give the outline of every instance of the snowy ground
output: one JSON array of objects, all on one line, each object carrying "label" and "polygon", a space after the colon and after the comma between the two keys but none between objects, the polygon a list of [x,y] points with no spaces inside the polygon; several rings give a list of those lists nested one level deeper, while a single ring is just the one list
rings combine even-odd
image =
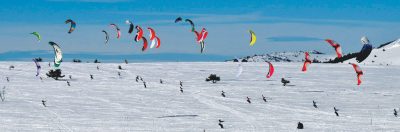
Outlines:
[{"label": "snowy ground", "polygon": [[[0,62],[0,87],[6,86],[6,102],[0,102],[0,131],[138,131],[183,131],[200,132],[204,130],[209,131],[259,131],[297,131],[297,122],[304,122],[305,129],[301,131],[400,131],[400,119],[393,116],[393,109],[400,107],[400,92],[399,87],[400,81],[400,66],[368,66],[360,65],[365,74],[361,86],[356,86],[356,75],[351,65],[345,64],[311,64],[307,73],[300,72],[302,64],[298,63],[274,63],[276,72],[271,79],[264,78],[269,66],[265,63],[243,63],[244,72],[239,79],[235,78],[237,70],[237,63],[228,62],[214,63],[139,63],[121,64],[65,63],[61,65],[66,80],[59,81],[44,77],[44,73],[50,69],[46,63],[42,63],[42,81],[34,75],[36,70],[33,62]],[[215,85],[204,81],[210,73],[215,73],[223,79]],[[142,83],[135,82],[136,75],[142,76],[147,83],[148,88],[144,88]],[[290,80],[291,84],[285,87],[281,85],[280,80],[282,76]],[[224,120],[225,129],[220,129],[218,125],[218,119]],[[184,94],[179,92],[179,81],[183,81]],[[333,106],[340,109],[338,117],[334,115]],[[47,100],[48,107],[42,107],[41,99]],[[268,102],[264,102],[261,98],[262,94],[268,97]],[[226,92],[226,99],[220,96],[222,89]],[[319,108],[315,109],[311,104],[314,99]],[[248,95],[253,103],[249,104],[245,100]],[[9,65],[14,65],[16,69],[8,70]],[[160,84],[158,79],[163,79],[166,84]],[[90,80],[89,74],[94,74],[94,80]],[[71,87],[67,86],[66,79],[71,82]],[[119,64],[125,70],[117,70]],[[10,82],[5,81],[6,76],[10,77]],[[117,71],[121,71],[121,78],[118,77]],[[72,75],[72,80],[68,79],[67,75]],[[98,64],[100,70],[95,69]]]}]

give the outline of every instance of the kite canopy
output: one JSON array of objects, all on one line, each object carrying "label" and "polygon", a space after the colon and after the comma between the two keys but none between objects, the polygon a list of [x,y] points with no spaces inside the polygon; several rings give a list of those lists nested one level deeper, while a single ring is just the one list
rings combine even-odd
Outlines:
[{"label": "kite canopy", "polygon": [[256,37],[255,33],[251,30],[249,30],[251,36],[250,37],[250,46],[253,46],[254,45],[256,41]]},{"label": "kite canopy", "polygon": [[62,61],[62,52],[60,47],[55,43],[51,41],[48,43],[53,47],[55,55],[54,60],[54,65],[56,68],[59,67]]},{"label": "kite canopy", "polygon": [[192,20],[188,19],[185,19],[185,22],[188,22],[191,26],[191,31],[194,32],[195,30],[195,26]]},{"label": "kite canopy", "polygon": [[198,38],[198,41],[201,42],[205,40],[207,38],[208,34],[207,30],[204,28],[203,28],[199,36],[201,38]]},{"label": "kite canopy", "polygon": [[[137,32],[135,37],[135,41],[138,42],[141,38],[142,40],[143,35],[143,31],[141,27],[140,26],[136,26]],[[146,40],[146,42],[147,42],[147,41]]]},{"label": "kite canopy", "polygon": [[205,46],[205,41],[203,41],[207,38],[208,34],[207,30],[206,30],[204,27],[200,33],[199,33],[196,31],[194,31],[194,32],[196,36],[196,40],[199,44],[200,42],[201,52],[202,53],[203,53]]},{"label": "kite canopy", "polygon": [[144,37],[142,37],[143,40],[143,44],[142,51],[145,51],[147,49],[148,45],[147,39]]},{"label": "kite canopy", "polygon": [[183,18],[179,17],[175,19],[175,23],[182,21],[182,19]]},{"label": "kite canopy", "polygon": [[117,39],[119,39],[121,35],[121,33],[119,27],[115,24],[110,24],[110,26],[115,28],[117,33]]},{"label": "kite canopy", "polygon": [[156,37],[154,29],[153,29],[149,27],[148,26],[149,33],[150,31],[149,36],[150,40],[154,40],[155,36]]},{"label": "kite canopy", "polygon": [[41,67],[39,63],[36,59],[31,59],[33,60],[35,64],[37,69],[36,76],[38,76],[40,72]]},{"label": "kite canopy", "polygon": [[66,24],[71,23],[70,28],[68,32],[69,34],[73,32],[75,30],[76,26],[76,24],[73,20],[69,19],[65,21]]},{"label": "kite canopy", "polygon": [[107,32],[104,30],[101,31],[105,33],[105,44],[107,44],[109,40],[109,36]]},{"label": "kite canopy", "polygon": [[337,58],[341,58],[342,56],[342,52],[340,44],[339,44],[333,40],[329,39],[324,40],[329,43],[335,50],[337,55]]},{"label": "kite canopy", "polygon": [[197,43],[198,42],[200,42],[201,36],[201,34],[196,31],[194,31]]},{"label": "kite canopy", "polygon": [[311,61],[309,57],[309,53],[307,52],[305,52],[305,59],[302,69],[303,72],[306,72],[307,70],[308,65],[312,64],[311,63]]},{"label": "kite canopy", "polygon": [[130,27],[129,28],[128,32],[130,35],[133,31],[134,27],[133,23],[129,20],[124,21],[127,23],[125,24],[129,24]]},{"label": "kite canopy", "polygon": [[161,42],[159,37],[156,35],[155,30],[149,27],[148,28],[148,29],[150,33],[149,32],[149,36],[151,43],[150,48],[154,48],[154,46],[157,48],[161,47],[160,46],[160,42]]},{"label": "kite canopy", "polygon": [[41,35],[37,32],[31,32],[33,33],[29,33],[37,37],[38,41],[42,40],[41,39]]},{"label": "kite canopy", "polygon": [[161,43],[160,38],[156,36],[155,38],[156,38],[157,43],[156,48],[159,48]]},{"label": "kite canopy", "polygon": [[271,62],[267,62],[269,65],[269,70],[266,76],[268,78],[272,77],[272,76],[274,72],[274,67]]},{"label": "kite canopy", "polygon": [[360,85],[362,83],[361,76],[363,75],[363,71],[361,69],[357,64],[351,63],[350,63],[353,67],[357,75],[357,85]]}]

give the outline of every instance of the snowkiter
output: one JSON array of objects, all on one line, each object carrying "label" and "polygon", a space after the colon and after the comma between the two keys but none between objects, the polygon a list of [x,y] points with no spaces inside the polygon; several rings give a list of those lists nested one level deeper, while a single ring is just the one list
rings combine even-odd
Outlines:
[{"label": "snowkiter", "polygon": [[314,108],[318,108],[315,101],[313,99],[313,104]]},{"label": "snowkiter", "polygon": [[250,98],[249,97],[245,97],[247,98],[247,101],[250,105],[251,103]]},{"label": "snowkiter", "polygon": [[266,98],[263,94],[262,97],[262,98],[264,102],[267,102]]},{"label": "snowkiter", "polygon": [[46,101],[44,100],[42,100],[42,104],[44,107],[48,107],[46,105]]},{"label": "snowkiter", "polygon": [[217,124],[221,127],[220,128],[224,129],[224,127],[222,123],[225,122],[223,120],[219,119],[219,123]]},{"label": "snowkiter", "polygon": [[287,83],[290,83],[290,81],[283,78],[281,79],[281,83],[283,83],[283,86],[286,86]]},{"label": "snowkiter", "polygon": [[298,123],[297,129],[303,129],[304,128],[303,123],[299,122]]},{"label": "snowkiter", "polygon": [[336,116],[340,116],[339,115],[338,113],[339,109],[336,109],[334,106],[334,109]]}]

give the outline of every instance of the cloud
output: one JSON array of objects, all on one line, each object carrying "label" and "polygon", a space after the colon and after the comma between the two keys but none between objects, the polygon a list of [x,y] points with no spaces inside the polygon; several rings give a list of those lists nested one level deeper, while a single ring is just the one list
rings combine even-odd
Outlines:
[{"label": "cloud", "polygon": [[276,37],[270,37],[266,39],[271,41],[278,42],[303,42],[316,41],[320,41],[324,39],[314,37],[300,36],[278,36]]}]

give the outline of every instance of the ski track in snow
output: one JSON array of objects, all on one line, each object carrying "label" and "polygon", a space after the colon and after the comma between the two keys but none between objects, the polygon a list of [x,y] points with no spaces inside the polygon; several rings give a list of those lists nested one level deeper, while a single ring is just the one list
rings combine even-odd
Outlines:
[{"label": "ski track in snow", "polygon": [[[393,117],[393,109],[400,107],[400,90],[396,87],[400,85],[400,66],[390,66],[360,65],[364,72],[362,86],[356,86],[356,75],[351,65],[347,64],[311,64],[307,73],[301,72],[302,63],[274,63],[275,72],[271,79],[265,79],[268,67],[264,62],[256,63],[243,63],[243,73],[236,79],[238,63],[228,62],[203,62],[189,63],[175,62],[153,63],[101,63],[97,64],[89,63],[62,63],[61,67],[65,81],[58,81],[45,77],[45,73],[51,69],[46,62],[42,62],[41,79],[35,76],[36,70],[33,62],[0,62],[0,87],[6,86],[6,98],[4,102],[0,102],[0,131],[132,131],[248,131],[297,131],[297,122],[303,122],[306,131],[396,131],[400,129],[400,118]],[[214,84],[204,81],[209,74],[216,74],[221,77],[221,81]],[[290,86],[284,87],[280,82],[281,76],[291,81]],[[136,74],[142,77],[147,84],[147,88],[143,88],[143,81],[135,82]],[[224,120],[224,129],[220,129],[218,125],[218,119]],[[338,118],[334,113],[333,107],[340,109]],[[179,90],[179,81],[183,82],[183,94]],[[317,103],[318,110],[311,105],[314,99]],[[253,103],[249,104],[245,100],[248,95]],[[268,98],[268,103],[262,100],[262,94]],[[42,99],[46,100],[47,107],[42,106]],[[14,65],[16,69],[8,70],[9,65]],[[222,90],[226,92],[225,98],[220,95]],[[90,73],[94,76],[94,80],[90,80]],[[118,70],[118,65],[122,66],[123,70]],[[10,77],[10,82],[6,81],[5,77]],[[67,86],[66,81],[70,81],[71,86]],[[158,83],[161,78],[165,84]],[[72,81],[67,77],[72,74]],[[117,76],[120,71],[121,77]]]}]

